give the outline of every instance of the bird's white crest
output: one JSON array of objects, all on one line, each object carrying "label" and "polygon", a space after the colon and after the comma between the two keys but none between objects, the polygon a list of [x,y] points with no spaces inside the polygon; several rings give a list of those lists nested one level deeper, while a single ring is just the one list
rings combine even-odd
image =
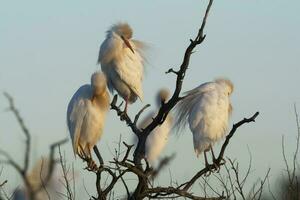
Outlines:
[{"label": "bird's white crest", "polygon": [[106,114],[108,110],[110,100],[106,85],[106,81],[105,76],[101,73],[97,72],[92,75],[91,80],[91,84],[87,84],[80,87],[73,96],[70,101],[68,106],[67,115],[67,122],[69,130],[73,145],[74,154],[83,153],[81,150],[83,150],[85,155],[89,156],[92,149],[101,137],[102,135]]},{"label": "bird's white crest", "polygon": [[[173,120],[171,114],[168,114],[167,118],[166,119],[163,124],[155,128],[149,135],[146,142],[145,156],[147,160],[152,165],[156,162],[161,153],[165,147],[168,141],[170,131],[172,127],[172,124]],[[161,103],[161,101],[165,101],[169,99],[169,94],[168,90],[164,89],[161,89],[157,95],[157,102],[159,107]],[[156,112],[152,112],[146,116],[142,122],[139,125],[140,128],[144,128],[151,123],[153,118],[157,114],[157,110]]]},{"label": "bird's white crest", "polygon": [[130,103],[135,102],[137,98],[143,99],[143,95],[142,84],[144,71],[143,66],[143,60],[141,52],[143,47],[143,43],[132,39],[133,32],[130,26],[126,23],[119,23],[112,26],[107,32],[106,38],[101,45],[99,53],[98,61],[101,65],[101,69],[105,74],[107,78],[107,84],[110,91],[113,92],[115,89],[119,95]]},{"label": "bird's white crest", "polygon": [[178,130],[181,130],[188,122],[190,130],[193,134],[194,148],[197,156],[202,152],[210,148],[213,144],[224,136],[228,126],[228,122],[231,112],[232,107],[230,101],[230,96],[233,91],[233,85],[231,81],[227,79],[219,78],[212,82],[208,82],[201,85],[192,90],[188,91],[184,99],[179,102],[176,107],[176,119],[175,125]]}]

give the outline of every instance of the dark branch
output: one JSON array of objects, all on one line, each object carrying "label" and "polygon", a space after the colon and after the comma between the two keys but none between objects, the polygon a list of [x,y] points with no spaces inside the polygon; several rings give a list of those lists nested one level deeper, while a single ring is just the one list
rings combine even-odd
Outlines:
[{"label": "dark branch", "polygon": [[165,72],[166,74],[173,73],[177,75],[179,74],[179,72],[174,70],[175,69],[171,68],[169,70]]},{"label": "dark branch", "polygon": [[134,122],[135,126],[137,126],[137,123],[139,118],[143,111],[144,112],[149,106],[150,108],[150,104],[148,104],[144,106],[138,113],[135,117]]},{"label": "dark branch", "polygon": [[222,146],[219,155],[216,160],[215,163],[206,167],[200,171],[188,182],[181,185],[180,187],[184,186],[183,190],[188,190],[199,178],[211,170],[211,169],[216,167],[217,166],[219,167],[223,164],[222,160],[224,159],[223,157],[226,149],[228,145],[230,140],[236,131],[239,127],[246,123],[255,122],[256,117],[259,115],[259,112],[256,112],[253,116],[249,118],[245,118],[237,123],[233,125],[232,129],[226,137],[225,141]]},{"label": "dark branch", "polygon": [[214,197],[210,198],[206,197],[200,197],[196,196],[191,193],[190,193],[185,190],[180,189],[172,187],[155,187],[157,188],[152,188],[145,191],[145,192],[149,198],[154,198],[163,197],[171,195],[176,194],[182,197],[184,197],[195,200],[218,200],[225,199],[225,197],[224,196],[218,197]]},{"label": "dark branch", "polygon": [[128,115],[128,114],[122,111],[121,111],[120,107],[116,105],[118,98],[118,97],[119,96],[115,95],[110,105],[111,105],[111,109],[116,111],[118,116],[119,116],[121,120],[125,120],[126,124],[130,127],[135,134],[139,134],[141,132],[137,127],[135,123],[133,123],[131,119]]},{"label": "dark branch", "polygon": [[6,180],[4,181],[1,183],[0,182],[0,187],[2,187],[9,181]]},{"label": "dark branch", "polygon": [[23,170],[24,172],[22,173],[26,173],[28,169],[29,164],[30,154],[31,138],[30,133],[24,122],[23,118],[20,116],[19,112],[16,108],[14,104],[14,100],[13,99],[8,93],[4,92],[4,95],[7,99],[9,103],[9,107],[8,110],[12,112],[15,116],[26,138],[25,148],[24,165]]}]

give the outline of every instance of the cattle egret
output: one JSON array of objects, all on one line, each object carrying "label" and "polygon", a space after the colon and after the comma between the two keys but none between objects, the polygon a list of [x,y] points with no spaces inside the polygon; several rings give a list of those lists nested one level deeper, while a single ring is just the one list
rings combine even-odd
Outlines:
[{"label": "cattle egret", "polygon": [[228,126],[228,123],[232,109],[232,108],[229,96],[233,93],[233,85],[231,81],[226,79],[217,79],[214,81],[205,83],[190,91],[187,94],[182,101],[180,101],[176,107],[176,127],[181,128],[185,126],[188,121],[190,129],[193,134],[194,149],[198,158],[200,153],[204,152],[205,161],[206,167],[208,164],[206,154],[207,151],[211,150],[212,155],[214,162],[216,158],[213,153],[212,147],[216,141],[220,140],[224,136]]},{"label": "cattle egret", "polygon": [[80,87],[73,96],[68,106],[67,115],[67,122],[70,134],[72,140],[74,153],[79,155],[82,158],[87,158],[91,161],[91,150],[96,144],[102,135],[106,114],[109,108],[109,102],[110,100],[108,90],[107,92],[106,78],[104,74],[99,72],[95,72],[91,77],[91,84],[87,84]]},{"label": "cattle egret", "polygon": [[114,25],[107,31],[106,38],[101,45],[98,59],[98,63],[100,63],[102,71],[104,72],[107,78],[107,84],[110,91],[113,92],[115,89],[121,97],[125,100],[125,107],[124,111],[127,112],[127,107],[128,103],[134,103],[138,98],[143,99],[142,81],[143,79],[143,59],[141,55],[142,48],[144,46],[142,42],[132,39],[133,32],[130,26],[126,23],[119,23]]},{"label": "cattle egret", "polygon": [[[145,156],[148,162],[152,165],[154,164],[157,159],[160,155],[167,143],[169,134],[172,127],[172,118],[170,114],[169,113],[163,124],[155,128],[149,135],[146,142]],[[161,103],[161,102],[165,102],[169,97],[169,91],[165,89],[161,89],[157,95],[157,100],[156,98],[158,108],[160,107]],[[139,126],[140,128],[144,128],[151,123],[153,118],[156,115],[158,111],[154,112],[152,112],[147,116],[145,118],[140,124]]]}]

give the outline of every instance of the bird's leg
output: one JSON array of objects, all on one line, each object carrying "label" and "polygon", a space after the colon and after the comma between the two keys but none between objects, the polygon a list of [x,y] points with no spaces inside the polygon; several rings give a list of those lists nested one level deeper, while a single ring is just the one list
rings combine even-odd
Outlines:
[{"label": "bird's leg", "polygon": [[91,151],[92,147],[89,143],[87,143],[89,154],[87,163],[88,165],[88,169],[92,170],[93,171],[97,170],[98,166],[97,168],[97,165],[94,160],[93,160]]},{"label": "bird's leg", "polygon": [[208,168],[208,172],[204,175],[207,176],[209,176],[210,175],[212,171],[211,166],[208,162],[206,153],[207,153],[208,150],[204,150],[204,155],[205,163],[205,167]]},{"label": "bird's leg", "polygon": [[128,105],[128,98],[126,98],[125,101],[125,106],[124,113],[127,113]]},{"label": "bird's leg", "polygon": [[124,120],[126,113],[127,115],[128,103],[128,97],[126,97],[125,100],[125,106],[124,110],[121,115],[120,117],[122,121]]},{"label": "bird's leg", "polygon": [[207,155],[206,154],[207,150],[204,151],[205,165],[206,167],[209,166],[208,160],[207,159]]},{"label": "bird's leg", "polygon": [[219,172],[220,168],[220,167],[217,162],[217,160],[214,153],[212,146],[210,146],[211,153],[213,162],[213,164],[217,172]]},{"label": "bird's leg", "polygon": [[83,148],[80,143],[78,145],[79,149],[78,153],[77,153],[80,158],[85,161],[87,160],[87,157],[85,153]]}]

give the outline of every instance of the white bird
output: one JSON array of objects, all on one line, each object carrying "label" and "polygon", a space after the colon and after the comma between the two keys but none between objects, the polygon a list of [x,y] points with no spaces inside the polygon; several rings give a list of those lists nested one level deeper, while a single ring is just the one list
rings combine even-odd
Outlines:
[{"label": "white bird", "polygon": [[204,153],[206,167],[208,164],[206,154],[207,151],[211,150],[212,156],[215,161],[215,157],[213,153],[212,147],[214,143],[224,137],[225,134],[228,127],[228,123],[232,110],[232,106],[229,98],[233,91],[234,87],[231,81],[226,79],[217,79],[214,81],[205,83],[188,92],[184,99],[177,104],[176,109],[176,121],[175,126],[179,129],[184,127],[188,121],[190,130],[193,134],[193,138],[194,148],[197,158],[203,151]]},{"label": "white bird", "polygon": [[87,158],[91,158],[91,151],[101,137],[102,136],[105,118],[109,107],[109,102],[110,100],[108,90],[107,92],[106,78],[104,74],[99,72],[95,72],[91,77],[91,84],[87,84],[80,87],[73,96],[68,106],[67,113],[67,122],[69,130],[73,145],[74,153],[79,155],[81,157]]},{"label": "white bird", "polygon": [[[145,156],[148,162],[152,165],[153,165],[158,158],[165,147],[168,141],[169,134],[172,127],[172,122],[173,120],[171,114],[168,114],[168,115],[163,124],[157,127],[151,132],[147,138],[146,142],[145,151]],[[161,103],[161,102],[165,102],[169,97],[169,91],[165,89],[161,89],[157,95],[156,99],[158,108],[160,107]],[[144,128],[151,123],[153,118],[157,113],[158,111],[154,112],[152,112],[147,116],[145,118],[140,124],[139,126],[140,128]]]},{"label": "white bird", "polygon": [[110,91],[113,92],[115,89],[121,97],[125,100],[125,112],[127,111],[127,107],[128,103],[133,103],[139,98],[143,101],[142,79],[143,81],[143,60],[141,52],[144,46],[142,42],[132,39],[133,32],[130,26],[126,23],[119,23],[114,25],[107,31],[106,38],[101,45],[98,58],[98,63],[100,63],[102,71],[104,72],[107,78],[107,84]]}]

